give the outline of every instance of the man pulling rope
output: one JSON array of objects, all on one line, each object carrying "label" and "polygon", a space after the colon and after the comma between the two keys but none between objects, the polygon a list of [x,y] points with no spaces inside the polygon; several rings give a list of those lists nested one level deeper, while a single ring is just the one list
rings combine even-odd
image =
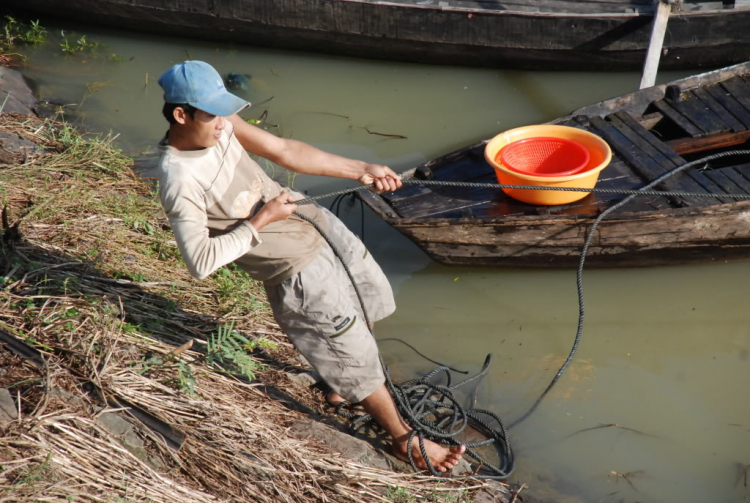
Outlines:
[{"label": "man pulling rope", "polygon": [[[344,399],[361,405],[393,439],[393,454],[403,460],[414,459],[417,467],[428,469],[416,439],[411,438],[412,429],[401,417],[386,387],[378,350],[341,262],[307,219],[314,221],[332,240],[356,279],[371,322],[381,320],[396,310],[392,292],[386,276],[362,244],[333,214],[314,204],[298,206],[292,202],[303,198],[271,180],[246,152],[254,153],[296,173],[344,178],[375,185],[378,190],[392,191],[401,187],[401,178],[388,167],[333,155],[294,140],[280,138],[245,122],[237,114],[250,104],[227,91],[218,72],[205,62],[187,61],[170,67],[158,80],[165,93],[163,112],[170,128],[159,144],[159,194],[184,260],[191,274],[201,280],[225,264],[233,263],[264,284],[275,319],[297,349],[305,356],[333,391],[327,399],[333,403]],[[445,473],[456,466],[466,447],[446,446],[425,440],[425,452],[436,471]],[[295,210],[307,218],[294,215]]]}]

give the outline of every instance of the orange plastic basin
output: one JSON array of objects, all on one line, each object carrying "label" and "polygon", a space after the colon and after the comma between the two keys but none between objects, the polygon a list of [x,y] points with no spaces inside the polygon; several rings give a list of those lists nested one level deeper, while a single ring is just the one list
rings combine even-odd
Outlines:
[{"label": "orange plastic basin", "polygon": [[[517,128],[499,134],[489,141],[485,148],[485,159],[495,170],[499,183],[509,185],[523,185],[557,187],[570,187],[593,188],[596,184],[600,172],[610,163],[612,155],[610,147],[603,139],[585,130],[566,126],[552,125],[536,125]],[[498,160],[500,151],[509,144],[526,139],[541,137],[560,138],[578,143],[588,152],[589,158],[584,167],[577,173],[559,176],[541,176],[517,172],[509,169]],[[558,205],[571,203],[587,196],[590,192],[584,191],[565,192],[561,191],[516,189],[502,189],[507,195],[523,202],[538,205]]]}]

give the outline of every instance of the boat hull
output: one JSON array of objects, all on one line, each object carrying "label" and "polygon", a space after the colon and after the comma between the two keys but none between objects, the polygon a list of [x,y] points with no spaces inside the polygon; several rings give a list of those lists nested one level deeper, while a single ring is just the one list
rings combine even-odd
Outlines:
[{"label": "boat hull", "polygon": [[[750,201],[708,207],[701,210],[679,209],[647,214],[626,212],[602,221],[587,253],[586,265],[596,267],[627,267],[660,266],[750,258]],[[494,221],[457,220],[445,221],[408,221],[385,218],[387,222],[412,240],[434,260],[449,265],[544,268],[566,268],[578,265],[583,243],[593,218],[551,218],[521,217]]]},{"label": "boat hull", "polygon": [[[591,12],[592,2],[565,3],[581,10],[574,12],[527,12],[474,8],[433,5],[423,5],[431,2],[368,2],[345,0],[188,0],[178,2],[159,0],[66,0],[64,9],[59,8],[59,0],[5,0],[5,6],[41,14],[79,19],[119,28],[181,36],[389,60],[540,70],[615,70],[636,69],[642,66],[650,37],[653,6],[639,5],[640,12],[624,12],[627,2],[601,2],[602,6],[614,6],[623,12]],[[693,10],[676,13],[670,18],[660,68],[665,69],[721,66],[750,59],[750,6],[719,10]]]}]

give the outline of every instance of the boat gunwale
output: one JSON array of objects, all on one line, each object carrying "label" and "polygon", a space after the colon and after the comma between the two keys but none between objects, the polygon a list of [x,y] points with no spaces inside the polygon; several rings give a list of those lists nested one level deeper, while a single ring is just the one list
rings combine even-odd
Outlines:
[{"label": "boat gunwale", "polygon": [[[712,70],[636,91],[597,102],[577,109],[565,116],[554,119],[547,124],[569,120],[578,115],[585,115],[589,116],[633,109],[634,102],[644,102],[638,104],[644,109],[653,101],[663,98],[667,87],[673,85],[679,85],[682,91],[693,89],[714,84],[745,72],[750,73],[750,60],[730,66]],[[613,108],[606,108],[610,104],[618,104]],[[645,96],[646,100],[637,100]],[[643,113],[642,109],[637,113]]]},{"label": "boat gunwale", "polygon": [[[470,13],[477,15],[492,15],[530,17],[538,17],[596,19],[603,19],[612,18],[617,20],[641,17],[653,17],[656,11],[655,6],[643,6],[641,10],[637,10],[633,12],[614,12],[574,13],[565,11],[561,12],[538,12],[514,10],[489,10],[466,7],[430,5],[405,4],[396,2],[357,0],[338,0],[344,2],[362,4],[366,5],[447,12]],[[697,17],[723,15],[728,14],[727,9],[713,9],[709,10],[680,10],[672,13],[671,17]],[[730,12],[750,12],[750,5],[734,6]],[[718,2],[705,2],[709,4]]]},{"label": "boat gunwale", "polygon": [[[517,215],[511,215],[493,218],[396,218],[390,217],[370,206],[381,218],[394,227],[444,227],[470,225],[474,227],[496,227],[501,226],[516,227],[520,225],[556,225],[566,222],[590,223],[600,215],[557,215],[553,214]],[[750,207],[750,200],[741,200],[720,204],[688,207],[656,209],[645,211],[621,211],[606,219],[603,223],[623,221],[631,222],[652,220],[672,216],[680,217],[732,212],[745,206]]]}]

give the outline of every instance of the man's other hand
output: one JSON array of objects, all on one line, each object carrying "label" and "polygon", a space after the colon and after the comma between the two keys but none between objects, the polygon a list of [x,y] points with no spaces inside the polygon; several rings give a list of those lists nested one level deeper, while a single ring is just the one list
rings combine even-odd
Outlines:
[{"label": "man's other hand", "polygon": [[255,216],[250,219],[250,223],[258,230],[268,224],[274,222],[287,219],[297,208],[297,204],[289,204],[294,202],[291,195],[286,189],[278,196],[268,201]]},{"label": "man's other hand", "polygon": [[386,166],[374,164],[366,164],[364,174],[359,178],[359,182],[364,185],[374,184],[377,191],[394,191],[402,186],[401,177],[389,168]]}]

